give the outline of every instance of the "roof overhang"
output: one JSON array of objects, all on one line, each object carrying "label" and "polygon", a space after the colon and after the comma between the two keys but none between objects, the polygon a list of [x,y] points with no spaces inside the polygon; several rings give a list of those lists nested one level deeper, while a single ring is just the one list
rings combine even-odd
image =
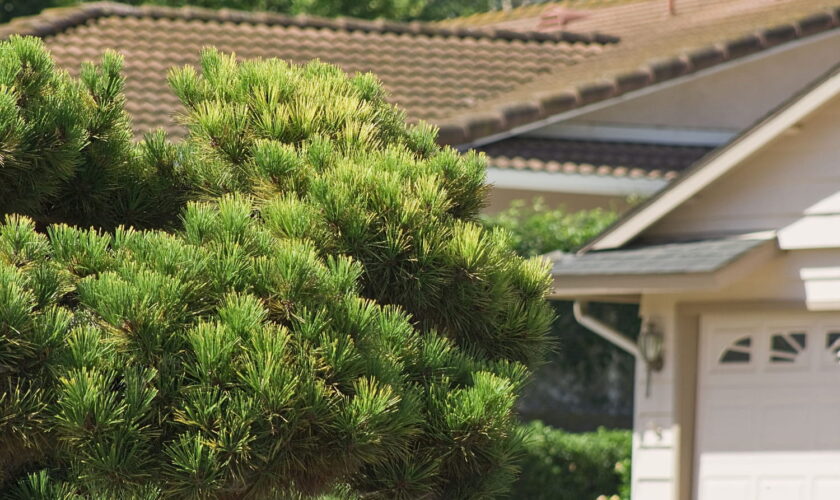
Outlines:
[{"label": "roof overhang", "polygon": [[[493,124],[505,124],[500,131],[477,134],[465,132],[472,129],[469,125],[473,120],[470,116],[462,116],[436,124],[443,130],[447,129],[447,134],[457,129],[457,133],[453,137],[463,137],[467,140],[451,140],[444,141],[463,151],[476,148],[512,137],[533,133],[541,129],[629,101],[659,92],[663,90],[725,71],[737,66],[775,56],[782,53],[838,36],[838,30],[833,28],[822,32],[759,50],[752,54],[736,57],[682,74],[654,81],[625,90],[621,88],[620,82],[626,79],[631,80],[630,74],[616,76],[612,85],[613,91],[608,97],[596,99],[591,102],[585,102],[578,96],[580,89],[570,89],[572,102],[565,110],[518,122],[515,115],[507,120],[504,110],[508,110],[515,114],[523,109],[538,110],[544,107],[540,102],[528,102],[509,103],[494,114],[485,110],[475,116],[476,128],[484,130],[488,117],[494,116]],[[681,56],[674,59],[681,61],[687,56]]]},{"label": "roof overhang", "polygon": [[759,268],[781,252],[776,237],[764,239],[744,253],[715,269],[701,272],[628,273],[603,274],[599,273],[568,275],[553,274],[553,285],[549,296],[556,299],[584,299],[610,301],[633,300],[645,294],[655,294],[698,291],[713,291],[726,287]]}]

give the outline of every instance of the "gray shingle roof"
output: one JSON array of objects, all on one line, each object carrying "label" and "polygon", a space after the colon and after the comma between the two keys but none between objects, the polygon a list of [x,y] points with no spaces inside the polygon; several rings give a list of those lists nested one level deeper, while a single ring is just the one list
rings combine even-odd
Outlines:
[{"label": "gray shingle roof", "polygon": [[706,273],[716,271],[766,242],[769,238],[750,238],[744,237],[668,243],[642,246],[617,250],[593,251],[581,255],[567,254],[557,252],[546,255],[553,261],[553,275],[558,276],[672,274]]}]

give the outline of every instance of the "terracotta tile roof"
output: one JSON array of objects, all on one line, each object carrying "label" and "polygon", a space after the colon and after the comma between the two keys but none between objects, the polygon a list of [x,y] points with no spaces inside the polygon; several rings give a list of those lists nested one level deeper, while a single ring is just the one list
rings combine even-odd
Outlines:
[{"label": "terracotta tile roof", "polygon": [[[72,72],[78,71],[80,62],[97,58],[106,48],[116,49],[125,56],[127,106],[139,131],[163,125],[175,135],[184,134],[170,116],[180,107],[166,80],[169,67],[196,63],[202,46],[211,45],[244,58],[274,57],[302,63],[315,58],[337,64],[348,72],[372,71],[382,80],[395,102],[406,110],[411,118],[436,122],[445,116],[512,89],[537,77],[600,55],[609,37],[564,33],[534,36],[520,33],[497,31],[462,30],[457,33],[420,24],[405,24],[342,19],[335,20],[307,17],[292,17],[272,14],[151,7],[139,8],[116,4],[89,4],[74,8],[47,12],[29,21],[31,31],[44,36],[58,63]],[[25,31],[25,21],[12,24],[6,31]]]},{"label": "terracotta tile roof", "polygon": [[591,175],[601,175],[672,179],[714,148],[695,146],[674,146],[633,143],[550,139],[515,137],[477,148],[487,154],[489,166],[496,168]]},{"label": "terracotta tile roof", "polygon": [[649,33],[628,43],[606,35],[586,35],[563,32],[541,33],[497,29],[447,28],[425,24],[286,16],[275,14],[189,8],[139,7],[109,3],[94,3],[47,11],[0,27],[0,40],[14,33],[31,34],[44,37],[60,64],[76,72],[81,61],[95,59],[106,48],[115,48],[126,56],[127,106],[139,131],[163,125],[176,135],[184,133],[171,118],[179,106],[166,83],[167,68],[196,62],[199,47],[212,44],[224,51],[234,51],[241,57],[280,57],[300,62],[315,58],[335,63],[349,71],[374,71],[393,95],[393,101],[405,107],[411,118],[428,120],[441,127],[440,143],[465,144],[577,107],[605,99],[839,26],[834,0],[779,0],[770,8],[732,16],[727,21]]}]

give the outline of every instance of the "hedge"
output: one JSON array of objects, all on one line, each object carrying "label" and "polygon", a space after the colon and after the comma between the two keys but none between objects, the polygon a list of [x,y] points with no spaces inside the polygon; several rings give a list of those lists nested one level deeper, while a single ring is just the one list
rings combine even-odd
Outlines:
[{"label": "hedge", "polygon": [[530,435],[526,443],[526,454],[521,463],[522,472],[512,491],[511,498],[527,500],[595,500],[602,495],[608,498],[616,496],[622,500],[629,500],[631,431],[599,429],[595,432],[576,434],[568,433],[545,425],[541,422],[535,421],[525,426]]}]

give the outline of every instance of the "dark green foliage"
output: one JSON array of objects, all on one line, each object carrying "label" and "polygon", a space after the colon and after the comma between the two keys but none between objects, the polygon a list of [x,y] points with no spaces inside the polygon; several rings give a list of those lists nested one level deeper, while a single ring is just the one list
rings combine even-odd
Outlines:
[{"label": "dark green foliage", "polygon": [[[336,68],[316,62],[299,68],[276,60],[243,62],[209,49],[203,53],[201,72],[186,67],[172,72],[172,86],[185,105],[189,138],[177,146],[155,133],[138,146],[126,145],[116,58],[83,72],[83,84],[54,71],[56,108],[79,96],[91,107],[80,144],[57,141],[56,163],[71,157],[75,168],[26,212],[54,223],[44,230],[30,218],[9,214],[0,228],[0,487],[8,498],[127,499],[186,498],[296,498],[329,493],[370,498],[491,498],[509,490],[523,438],[512,409],[531,365],[539,360],[552,313],[544,299],[550,281],[543,261],[517,258],[504,231],[484,231],[476,220],[484,198],[483,160],[436,147],[431,127],[406,127],[402,113],[387,104],[377,80],[366,74],[349,78]],[[30,39],[0,45],[3,64],[23,45],[43,60],[44,50]],[[29,146],[8,151],[6,162],[38,161],[45,150]],[[86,168],[120,180],[86,193]],[[8,117],[29,119],[38,100],[17,100]],[[81,222],[99,227],[87,230],[62,223]],[[49,178],[57,168],[45,165],[42,176]],[[105,222],[94,217],[107,204]],[[21,168],[10,182],[28,173]]]},{"label": "dark green foliage", "polygon": [[[551,328],[557,348],[550,354],[550,362],[540,367],[519,402],[520,412],[525,419],[543,419],[567,429],[590,429],[599,423],[627,426],[632,413],[634,359],[578,324],[572,314],[570,301],[552,301],[557,317]],[[522,427],[529,433],[521,474],[512,491],[512,498],[526,500],[594,500],[602,495],[609,497],[616,495],[623,500],[630,499],[631,431],[599,429],[595,432],[574,434],[550,427],[537,420]],[[615,212],[598,209],[571,214],[561,209],[550,209],[538,198],[529,205],[524,201],[516,201],[500,213],[482,218],[489,228],[500,227],[510,231],[517,251],[524,256],[540,255],[556,250],[567,252],[575,250],[597,235],[618,216]],[[639,328],[638,306],[629,304],[591,304],[590,313],[625,332],[637,332]]]},{"label": "dark green foliage", "polygon": [[522,464],[523,472],[513,487],[512,498],[526,500],[595,500],[601,495],[629,500],[631,433],[627,431],[611,431],[599,429],[595,432],[579,434],[570,434],[544,425],[537,421],[528,425],[529,437],[526,443],[526,454]]},{"label": "dark green foliage", "polygon": [[[551,425],[571,431],[589,431],[601,426],[612,428],[630,428],[632,423],[635,361],[632,356],[578,324],[573,316],[571,301],[551,301],[557,317],[551,328],[551,338],[557,347],[549,354],[548,362],[541,366],[534,375],[533,380],[526,388],[517,405],[524,419],[539,419]],[[640,321],[637,304],[590,303],[589,313],[632,337],[639,331]]]}]

